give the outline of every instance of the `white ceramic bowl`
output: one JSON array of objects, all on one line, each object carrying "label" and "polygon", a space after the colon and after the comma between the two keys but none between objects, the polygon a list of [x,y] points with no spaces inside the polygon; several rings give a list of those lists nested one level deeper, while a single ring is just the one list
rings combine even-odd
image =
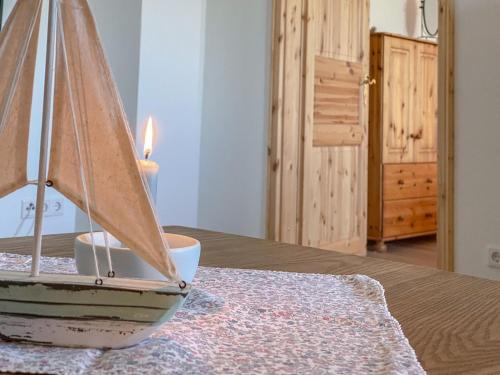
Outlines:
[{"label": "white ceramic bowl", "polygon": [[[151,280],[165,280],[165,277],[144,261],[135,255],[127,248],[122,247],[120,241],[109,234],[109,243],[112,262],[116,277],[129,278],[135,278]],[[170,245],[170,255],[176,265],[181,278],[187,283],[191,283],[194,278],[199,262],[201,247],[199,241],[189,237],[175,234],[163,234]],[[95,275],[95,269],[91,241],[91,237],[89,233],[77,237],[75,241],[75,256],[76,266],[79,274],[86,275]],[[107,275],[109,270],[106,254],[104,236],[102,232],[96,232],[94,235],[99,267],[101,275]]]}]

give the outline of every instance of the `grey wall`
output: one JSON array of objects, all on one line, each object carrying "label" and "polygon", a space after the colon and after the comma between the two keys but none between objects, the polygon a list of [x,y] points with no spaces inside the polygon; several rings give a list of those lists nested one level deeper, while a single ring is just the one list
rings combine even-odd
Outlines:
[{"label": "grey wall", "polygon": [[140,44],[141,34],[141,26],[142,4],[143,0],[88,0],[94,14],[105,51],[110,64],[121,95],[128,118],[133,131],[136,126],[139,79]]},{"label": "grey wall", "polygon": [[[421,12],[420,8],[421,0],[371,0],[370,25],[380,32],[387,32],[414,37],[419,37],[422,35],[421,24]],[[428,7],[427,18],[430,27],[437,24],[438,12],[438,0],[427,0]]]},{"label": "grey wall", "polygon": [[[161,164],[159,184],[158,211],[162,224],[179,224],[196,226],[198,218],[198,184],[200,157],[201,105],[204,47],[205,0],[89,0],[111,68],[119,89],[132,130],[140,136],[144,118],[151,113],[158,122],[159,129],[156,147],[153,157]],[[28,187],[0,200],[0,236],[27,235],[32,232],[32,220],[21,220],[21,200],[34,198],[33,187]],[[43,84],[45,33],[40,36],[40,60],[37,65],[34,110],[30,148],[32,152],[29,159],[30,178],[36,177]],[[57,233],[88,230],[87,217],[66,201],[64,217],[48,218],[45,222],[45,233]],[[6,0],[4,17],[6,18],[16,0]],[[47,4],[45,0],[42,30],[46,30]],[[53,192],[49,197],[53,198],[57,193]],[[143,140],[137,139],[140,147]]]},{"label": "grey wall", "polygon": [[138,122],[140,126],[137,132],[138,144],[142,149],[143,137],[142,127],[150,114],[157,122],[156,142],[151,159],[158,162],[161,168],[159,173],[157,211],[162,225],[173,224],[177,225],[196,226],[198,217],[198,204],[200,152],[201,112],[203,77],[205,6],[206,0],[143,0],[143,20],[142,24]]},{"label": "grey wall", "polygon": [[[138,95],[141,27],[142,0],[89,0],[106,54],[123,101],[124,107],[133,132],[136,126]],[[75,228],[78,232],[88,230],[88,217],[76,208]]]},{"label": "grey wall", "polygon": [[[94,14],[103,44],[121,95],[130,124],[135,130],[137,114],[139,68],[140,52],[141,24],[142,0],[88,0]],[[3,19],[5,20],[17,0],[4,0],[4,8]],[[45,19],[41,28],[46,27]]]},{"label": "grey wall", "polygon": [[[34,89],[31,116],[28,161],[28,179],[36,179],[38,175],[38,165],[43,99],[45,64],[45,57],[47,33],[48,2],[44,2],[42,10],[40,35],[39,35],[37,59],[35,68]],[[34,201],[36,194],[35,186],[27,186],[5,197],[0,200],[0,237],[28,236],[33,234],[34,219],[23,216],[21,208],[22,201]],[[64,216],[49,217],[44,220],[44,234],[73,232],[75,225],[75,208],[69,201],[62,198],[62,196],[52,189],[48,189],[46,199],[63,199]],[[9,16],[10,12],[15,4],[14,0],[4,1],[4,11],[3,16],[4,20]]]},{"label": "grey wall", "polygon": [[2,19],[1,21],[3,26],[10,12],[15,4],[16,0],[4,0],[3,2],[3,6]]},{"label": "grey wall", "polygon": [[488,0],[456,0],[456,43],[455,69],[456,85],[455,96],[456,154],[455,247],[456,270],[463,273],[500,280],[500,270],[487,267],[487,244],[500,245],[500,76],[498,72],[498,62],[500,58],[500,29],[498,25],[498,16],[500,12],[500,2]]},{"label": "grey wall", "polygon": [[271,0],[208,0],[207,4],[202,136],[201,140],[199,204],[198,223],[199,227],[239,234],[260,237],[265,236],[265,210],[267,177],[266,166],[266,155],[268,116],[268,94],[271,30]]},{"label": "grey wall", "polygon": [[380,32],[388,32],[415,37],[420,36],[420,13],[418,7],[420,0],[371,0],[370,24]]}]

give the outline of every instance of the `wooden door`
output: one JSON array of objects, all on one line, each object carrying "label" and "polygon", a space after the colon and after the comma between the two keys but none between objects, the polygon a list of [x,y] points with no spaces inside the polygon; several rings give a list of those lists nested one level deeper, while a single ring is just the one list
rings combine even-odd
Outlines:
[{"label": "wooden door", "polygon": [[438,104],[437,96],[438,76],[438,47],[434,44],[420,43],[418,46],[416,60],[416,101],[415,105],[417,113],[415,120],[415,126],[412,137],[414,142],[414,162],[437,162],[437,126]]},{"label": "wooden door", "polygon": [[362,83],[369,70],[369,0],[275,0],[275,10],[273,92],[272,118],[269,153],[269,207],[268,234],[271,239],[351,253],[366,254],[367,132],[368,106],[368,88]]},{"label": "wooden door", "polygon": [[273,240],[295,244],[300,244],[301,186],[302,163],[301,158],[303,113],[302,109],[303,95],[301,87],[303,79],[303,43],[305,32],[305,0],[273,0],[273,52],[271,98],[271,115],[268,141],[268,172],[267,237]]},{"label": "wooden door", "polygon": [[387,36],[384,40],[384,67],[383,98],[384,114],[382,122],[383,132],[383,163],[402,163],[414,161],[414,142],[413,137],[415,112],[415,91],[417,87],[415,79],[415,68],[417,44],[405,39]]},{"label": "wooden door", "polygon": [[366,209],[368,88],[361,83],[368,74],[369,42],[369,27],[368,22],[369,2],[362,0],[313,0],[308,3],[309,14],[307,36],[305,95],[304,193],[302,227],[302,244],[351,253],[364,254],[366,245]]}]

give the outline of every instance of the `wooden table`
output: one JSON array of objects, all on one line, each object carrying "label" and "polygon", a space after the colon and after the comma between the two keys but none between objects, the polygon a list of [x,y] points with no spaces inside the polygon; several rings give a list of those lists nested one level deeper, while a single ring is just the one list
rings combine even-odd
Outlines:
[{"label": "wooden table", "polygon": [[[330,274],[364,274],[375,278],[384,285],[389,308],[394,317],[398,320],[425,369],[431,374],[500,374],[500,283],[426,268],[380,260],[343,255],[333,252],[225,234],[179,227],[167,227],[168,231],[191,236],[200,240],[202,244],[201,266],[210,266]],[[45,237],[44,256],[72,256],[74,234]],[[24,254],[29,253],[30,239],[0,239],[0,251]]]}]

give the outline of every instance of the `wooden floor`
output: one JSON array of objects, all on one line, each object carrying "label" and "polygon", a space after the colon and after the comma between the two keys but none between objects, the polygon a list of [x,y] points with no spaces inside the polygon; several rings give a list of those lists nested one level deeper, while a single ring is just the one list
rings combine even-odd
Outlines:
[{"label": "wooden floor", "polygon": [[388,251],[385,253],[380,253],[373,251],[368,251],[368,257],[383,259],[410,264],[415,265],[431,267],[437,268],[437,247],[436,236],[423,237],[389,242],[387,244]]}]

